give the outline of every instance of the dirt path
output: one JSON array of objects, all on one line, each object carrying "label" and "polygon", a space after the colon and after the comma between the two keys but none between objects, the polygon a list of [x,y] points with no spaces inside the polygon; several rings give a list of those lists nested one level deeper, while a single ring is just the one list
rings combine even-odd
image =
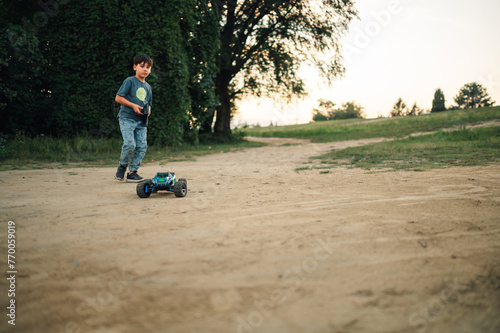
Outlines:
[{"label": "dirt path", "polygon": [[140,174],[152,176],[159,171],[176,171],[179,177],[188,178],[188,196],[179,200],[169,193],[154,194],[148,199],[138,199],[134,185],[112,180],[115,168],[12,171],[0,172],[1,254],[6,265],[7,220],[16,222],[16,327],[9,326],[6,315],[8,281],[2,278],[0,286],[2,313],[0,332],[204,332],[320,333],[327,332],[500,332],[500,166],[460,168],[415,172],[368,173],[362,170],[339,168],[323,175],[317,170],[296,172],[310,157],[332,149],[364,144],[373,140],[324,144],[313,144],[305,142],[277,142],[272,146],[203,157],[194,162],[178,162],[163,166],[149,164],[141,167]]}]

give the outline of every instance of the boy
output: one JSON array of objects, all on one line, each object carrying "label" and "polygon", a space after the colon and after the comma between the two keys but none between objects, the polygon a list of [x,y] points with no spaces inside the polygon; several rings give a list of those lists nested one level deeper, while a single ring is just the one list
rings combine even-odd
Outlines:
[{"label": "boy", "polygon": [[129,172],[126,178],[126,182],[140,182],[144,179],[138,175],[137,171],[139,167],[147,149],[147,128],[144,123],[142,109],[147,104],[152,105],[152,91],[150,85],[145,81],[146,77],[150,74],[153,63],[152,59],[146,55],[137,55],[133,61],[133,68],[136,74],[125,79],[116,96],[115,101],[120,104],[120,111],[118,115],[120,127],[123,139],[123,144],[118,169],[114,178],[123,182],[127,166],[129,166]]}]

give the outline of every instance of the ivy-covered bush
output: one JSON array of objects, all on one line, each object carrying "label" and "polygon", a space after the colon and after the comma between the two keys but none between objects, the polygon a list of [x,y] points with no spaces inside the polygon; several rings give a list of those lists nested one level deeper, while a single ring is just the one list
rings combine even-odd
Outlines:
[{"label": "ivy-covered bush", "polygon": [[[199,123],[216,105],[213,78],[216,72],[215,55],[218,45],[218,28],[215,14],[204,0],[99,0],[77,1],[60,0],[53,5],[51,15],[47,12],[45,24],[35,25],[31,32],[21,16],[36,18],[36,1],[29,1],[32,12],[19,14],[16,22],[10,22],[2,27],[4,33],[9,30],[20,31],[14,38],[3,38],[0,42],[8,46],[1,54],[2,90],[7,89],[0,98],[0,111],[10,120],[1,127],[2,132],[22,131],[31,134],[50,134],[63,137],[77,135],[106,136],[120,136],[117,118],[119,106],[114,100],[117,91],[125,78],[134,74],[132,60],[136,54],[148,54],[154,61],[152,72],[147,80],[153,88],[153,104],[148,135],[149,144],[174,145],[186,141],[196,142]],[[3,81],[4,73],[14,77],[16,72],[25,73],[15,81]],[[16,39],[18,35],[27,31],[30,38],[26,39],[29,43]],[[17,11],[17,7],[7,8],[11,14]],[[12,40],[20,42],[16,48]]]}]

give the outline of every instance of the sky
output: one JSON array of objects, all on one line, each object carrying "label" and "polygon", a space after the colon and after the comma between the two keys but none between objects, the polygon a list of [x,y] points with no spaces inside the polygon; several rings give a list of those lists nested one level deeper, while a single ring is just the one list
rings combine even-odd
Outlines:
[{"label": "sky", "polygon": [[420,108],[430,111],[435,90],[440,87],[444,93],[447,107],[455,104],[453,100],[462,86],[471,82],[477,82],[483,85],[496,104],[500,106],[500,18],[500,0],[358,0],[355,5],[359,12],[359,18],[352,22],[346,35],[341,41],[346,73],[331,86],[327,87],[312,68],[302,68],[309,92],[308,98],[290,105],[279,105],[270,100],[248,98],[238,103],[239,113],[233,118],[233,126],[245,124],[267,126],[271,123],[281,125],[311,122],[313,109],[318,106],[318,99],[332,100],[337,106],[353,100],[364,108],[367,119],[388,115],[394,104],[401,97],[410,108],[416,102]]}]

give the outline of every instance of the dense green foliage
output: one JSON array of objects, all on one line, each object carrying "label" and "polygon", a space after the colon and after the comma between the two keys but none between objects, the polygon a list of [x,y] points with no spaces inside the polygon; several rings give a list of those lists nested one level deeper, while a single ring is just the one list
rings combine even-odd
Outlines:
[{"label": "dense green foliage", "polygon": [[474,82],[463,85],[458,94],[454,99],[458,106],[458,108],[465,109],[472,109],[476,108],[492,106],[495,102],[491,100],[491,98],[488,94],[486,88],[481,85],[481,84]]},{"label": "dense green foliage", "polygon": [[173,0],[161,1],[127,0],[51,1],[47,2],[30,0],[18,4],[2,3],[1,52],[0,70],[2,74],[0,104],[3,121],[1,127],[1,133],[47,134],[64,137],[78,135],[97,137],[119,136],[117,117],[119,105],[114,102],[114,97],[124,79],[134,74],[132,67],[132,58],[137,54],[146,53],[154,60],[153,70],[148,80],[153,90],[153,105],[148,134],[150,143],[163,145],[197,141],[197,128],[218,104],[215,94],[214,79],[217,70],[215,63],[219,35],[216,12],[204,0]]},{"label": "dense green foliage", "polygon": [[444,93],[443,92],[439,87],[438,89],[436,89],[432,103],[432,107],[431,112],[439,112],[444,111],[446,110]]},{"label": "dense green foliage", "polygon": [[[198,141],[198,131],[210,134],[215,119],[214,132],[230,138],[230,121],[236,98],[242,94],[277,94],[285,97],[304,94],[303,80],[298,76],[298,69],[304,63],[314,64],[329,81],[342,73],[339,40],[356,14],[353,0],[325,1],[321,9],[312,1],[194,0],[97,0],[81,1],[59,0],[1,0],[0,5],[0,74],[0,109],[4,120],[0,126],[1,133],[35,135],[42,134],[63,137],[79,135],[97,137],[120,136],[116,119],[118,107],[113,98],[125,78],[133,74],[131,60],[136,54],[145,53],[155,61],[148,82],[152,85],[154,98],[149,133],[149,143],[164,145]],[[326,60],[320,55],[325,52],[333,55]]]},{"label": "dense green foliage", "polygon": [[319,100],[319,107],[313,110],[313,121],[340,120],[346,119],[365,118],[364,108],[360,105],[353,101],[348,102],[344,103],[341,107],[334,108],[335,104],[333,102],[326,100]]}]

